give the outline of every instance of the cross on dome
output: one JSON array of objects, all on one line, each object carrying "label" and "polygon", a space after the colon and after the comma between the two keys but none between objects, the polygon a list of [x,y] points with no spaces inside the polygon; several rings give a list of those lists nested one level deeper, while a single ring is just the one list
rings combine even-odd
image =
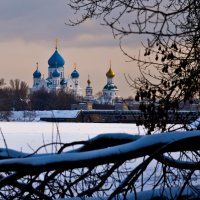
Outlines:
[{"label": "cross on dome", "polygon": [[89,86],[91,83],[91,81],[89,75],[88,76],[88,79],[87,82]]},{"label": "cross on dome", "polygon": [[36,78],[40,78],[41,76],[41,74],[38,68],[38,61],[36,64],[36,69],[34,73],[33,72],[33,77]]},{"label": "cross on dome", "polygon": [[56,41],[55,48],[57,51],[58,47],[58,39],[56,39],[55,43]]},{"label": "cross on dome", "polygon": [[110,67],[106,74],[107,77],[109,78],[113,78],[115,75],[114,71],[112,70],[111,63],[111,59],[110,62]]}]

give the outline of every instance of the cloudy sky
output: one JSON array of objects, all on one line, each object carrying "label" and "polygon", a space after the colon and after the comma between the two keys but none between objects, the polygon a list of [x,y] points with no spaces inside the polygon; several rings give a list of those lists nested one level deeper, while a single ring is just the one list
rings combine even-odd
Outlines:
[{"label": "cloudy sky", "polygon": [[[120,96],[127,97],[134,93],[127,83],[123,74],[130,75],[134,78],[137,74],[137,68],[134,63],[126,62],[128,60],[122,53],[119,48],[119,40],[113,38],[111,30],[104,26],[100,26],[97,21],[91,20],[81,25],[75,27],[67,26],[69,19],[76,19],[76,17],[71,9],[67,6],[68,0],[12,0],[0,0],[0,61],[1,77],[5,78],[7,83],[11,79],[18,78],[28,83],[31,88],[32,84],[32,74],[36,67],[36,62],[39,62],[39,68],[44,77],[47,77],[48,64],[47,62],[49,58],[53,53],[55,49],[55,40],[59,39],[58,50],[65,60],[65,76],[68,77],[73,70],[75,62],[77,65],[77,69],[80,73],[80,83],[84,93],[85,88],[88,75],[90,75],[94,92],[94,94],[101,91],[106,82],[106,73],[108,69],[110,59],[112,63],[112,67],[116,74],[114,81],[118,87]],[[125,46],[131,54],[138,54],[138,50],[133,41],[130,45]]]}]

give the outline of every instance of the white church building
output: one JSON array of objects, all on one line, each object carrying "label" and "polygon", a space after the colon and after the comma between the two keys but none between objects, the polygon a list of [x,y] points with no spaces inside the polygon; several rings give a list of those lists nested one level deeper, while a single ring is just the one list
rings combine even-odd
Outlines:
[{"label": "white church building", "polygon": [[36,68],[36,69],[33,74],[33,85],[31,89],[32,93],[40,90],[43,89],[47,90],[48,92],[55,91],[60,91],[60,90],[69,92],[75,96],[75,97],[82,96],[83,96],[84,101],[89,102],[96,102],[102,104],[111,104],[113,105],[117,96],[117,92],[118,90],[116,85],[114,84],[113,79],[115,76],[115,74],[111,67],[111,62],[109,69],[106,74],[107,80],[107,82],[102,91],[102,96],[97,99],[96,100],[93,94],[93,88],[92,88],[90,79],[88,76],[87,85],[85,89],[85,95],[82,95],[82,91],[79,82],[80,75],[75,66],[74,69],[69,78],[65,78],[65,62],[63,58],[58,51],[57,44],[55,50],[55,51],[48,61],[48,77],[44,78],[39,70],[38,66],[38,62]]},{"label": "white church building", "polygon": [[79,85],[79,73],[76,69],[76,65],[74,69],[74,70],[71,74],[71,75],[67,80],[65,77],[65,73],[64,68],[65,62],[63,58],[59,53],[57,47],[56,47],[55,51],[48,61],[48,77],[46,78],[42,77],[41,73],[38,68],[38,62],[37,64],[35,72],[33,74],[33,81],[32,92],[34,92],[42,89],[42,88],[50,92],[51,91],[55,91],[59,90],[68,91],[72,93],[73,95],[78,96],[82,95],[80,86]]}]

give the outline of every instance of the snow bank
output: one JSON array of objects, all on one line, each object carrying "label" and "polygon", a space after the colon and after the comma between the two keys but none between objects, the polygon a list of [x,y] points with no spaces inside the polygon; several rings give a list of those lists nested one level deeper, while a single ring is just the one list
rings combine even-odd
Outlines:
[{"label": "snow bank", "polygon": [[81,110],[53,110],[51,111],[12,111],[12,113],[10,117],[9,118],[10,121],[39,121],[41,117],[42,118],[76,118],[78,115],[80,111]]}]

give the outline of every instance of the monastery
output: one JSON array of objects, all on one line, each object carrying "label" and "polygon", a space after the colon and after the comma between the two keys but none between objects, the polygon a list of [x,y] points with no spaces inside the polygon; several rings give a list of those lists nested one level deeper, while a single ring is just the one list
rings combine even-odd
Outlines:
[{"label": "monastery", "polygon": [[47,90],[48,92],[52,91],[56,91],[60,90],[69,92],[75,96],[76,97],[82,96],[84,97],[84,101],[89,102],[94,102],[102,104],[110,104],[114,106],[117,95],[118,87],[114,84],[113,80],[115,76],[115,74],[113,70],[112,71],[111,62],[109,68],[106,74],[107,79],[107,83],[105,85],[102,90],[102,96],[95,98],[93,95],[93,88],[92,88],[90,79],[88,76],[87,85],[85,89],[85,95],[82,94],[82,90],[79,83],[80,75],[78,71],[76,65],[71,73],[69,78],[65,78],[65,61],[58,51],[57,44],[55,50],[55,51],[48,61],[48,74],[47,78],[41,75],[41,73],[38,67],[38,62],[36,68],[36,69],[33,74],[33,85],[31,89],[32,93],[33,92],[43,89]]}]

